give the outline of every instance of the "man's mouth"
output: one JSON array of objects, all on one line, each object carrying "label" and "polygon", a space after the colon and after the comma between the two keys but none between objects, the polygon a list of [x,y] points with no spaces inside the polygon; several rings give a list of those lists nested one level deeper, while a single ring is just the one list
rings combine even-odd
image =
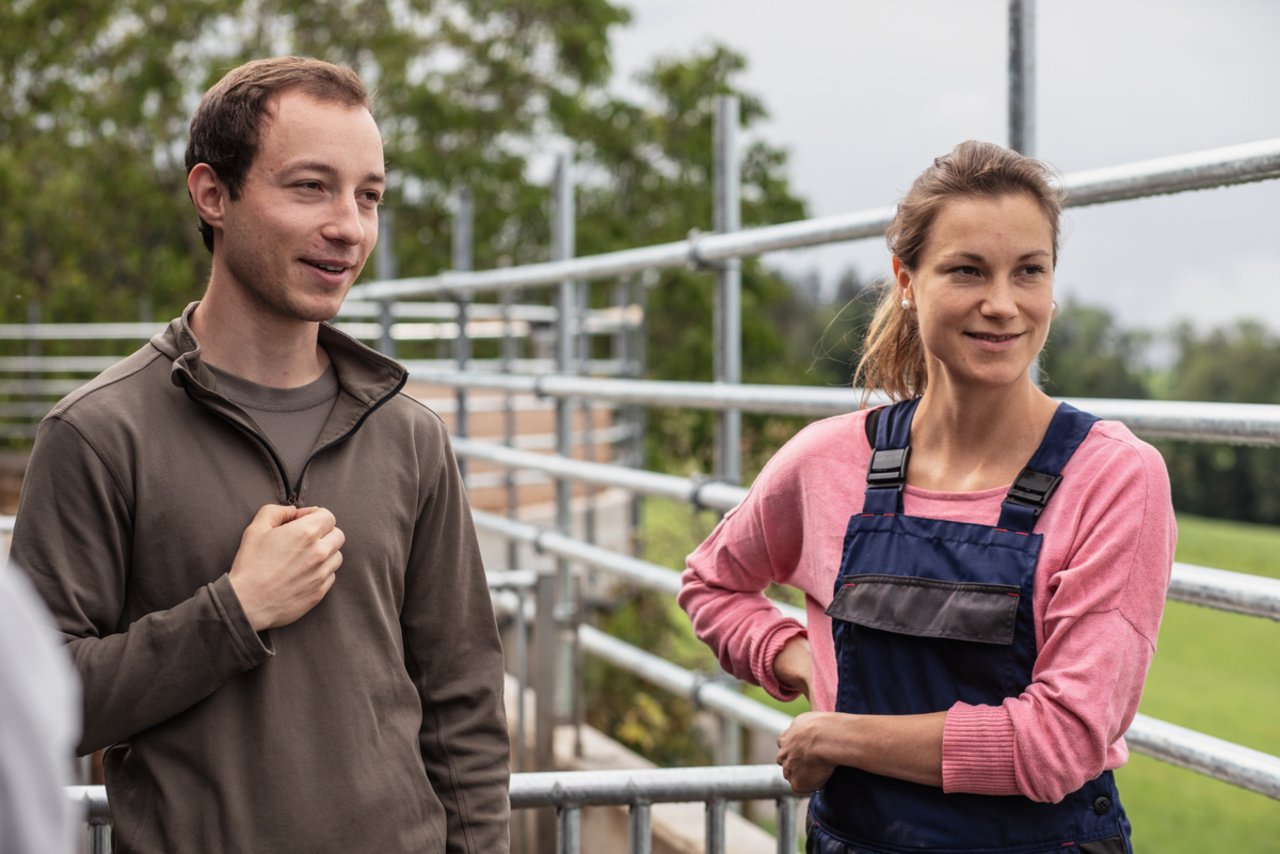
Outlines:
[{"label": "man's mouth", "polygon": [[340,273],[349,268],[346,265],[334,264],[304,259],[304,262],[326,272],[333,273]]}]

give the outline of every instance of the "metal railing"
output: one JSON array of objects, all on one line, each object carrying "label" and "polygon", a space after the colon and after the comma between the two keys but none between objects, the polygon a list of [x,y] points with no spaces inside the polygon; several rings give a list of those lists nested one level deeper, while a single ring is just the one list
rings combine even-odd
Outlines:
[{"label": "metal railing", "polygon": [[[629,851],[633,854],[649,854],[652,849],[652,809],[653,804],[705,802],[706,808],[704,841],[706,854],[726,854],[726,806],[733,801],[773,800],[777,807],[777,854],[793,854],[795,849],[797,797],[776,766],[706,767],[605,771],[569,771],[518,773],[511,776],[510,797],[512,810],[553,807],[556,811],[558,828],[556,854],[578,854],[582,850],[580,829],[582,808],[597,806],[626,806],[629,810]],[[68,797],[81,805],[90,828],[92,854],[110,854],[110,813],[104,786],[77,786],[68,788]]]}]

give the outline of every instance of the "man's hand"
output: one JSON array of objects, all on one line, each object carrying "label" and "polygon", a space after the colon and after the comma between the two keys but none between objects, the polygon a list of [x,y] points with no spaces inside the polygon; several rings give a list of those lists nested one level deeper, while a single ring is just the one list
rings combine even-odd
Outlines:
[{"label": "man's hand", "polygon": [[801,635],[789,640],[774,659],[773,668],[775,677],[783,687],[799,693],[812,701],[812,655],[809,640]]},{"label": "man's hand", "polygon": [[825,784],[836,768],[836,764],[827,760],[820,749],[820,743],[825,742],[830,734],[826,728],[839,726],[844,722],[840,719],[850,717],[827,713],[807,712],[796,717],[793,722],[777,739],[779,750],[776,760],[794,791],[800,794],[808,794],[818,790]]},{"label": "man's hand", "polygon": [[332,513],[319,507],[301,508],[278,505],[264,505],[244,532],[229,575],[232,586],[253,629],[260,631],[293,623],[318,604],[335,582],[337,570],[342,562],[341,548],[345,539]]}]

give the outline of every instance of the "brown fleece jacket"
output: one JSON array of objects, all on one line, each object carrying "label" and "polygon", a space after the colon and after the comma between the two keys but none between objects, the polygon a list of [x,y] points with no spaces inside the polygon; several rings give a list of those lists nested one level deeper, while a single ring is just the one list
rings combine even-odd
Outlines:
[{"label": "brown fleece jacket", "polygon": [[[107,746],[106,775],[118,853],[341,852],[496,852],[508,850],[508,740],[502,707],[502,655],[467,502],[444,427],[435,414],[400,392],[407,376],[399,365],[325,325],[319,338],[335,366],[342,391],[298,483],[290,484],[250,418],[216,392],[188,323],[191,307],[152,341],[58,404],[41,425],[25,481],[10,557],[32,577],[56,617],[84,683],[84,753]],[[243,531],[260,506],[269,503],[324,506],[333,512],[347,537],[335,585],[316,607],[291,625],[254,633],[227,579]]]}]

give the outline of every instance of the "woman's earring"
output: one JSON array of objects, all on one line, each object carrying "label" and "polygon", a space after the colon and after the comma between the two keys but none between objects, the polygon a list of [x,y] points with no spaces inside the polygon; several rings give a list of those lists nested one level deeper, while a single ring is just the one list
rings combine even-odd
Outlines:
[{"label": "woman's earring", "polygon": [[1056,300],[1052,300],[1051,315],[1056,317],[1059,311],[1059,306]]},{"label": "woman's earring", "polygon": [[900,303],[903,310],[909,310],[911,307],[911,301],[907,298],[903,298]]}]

